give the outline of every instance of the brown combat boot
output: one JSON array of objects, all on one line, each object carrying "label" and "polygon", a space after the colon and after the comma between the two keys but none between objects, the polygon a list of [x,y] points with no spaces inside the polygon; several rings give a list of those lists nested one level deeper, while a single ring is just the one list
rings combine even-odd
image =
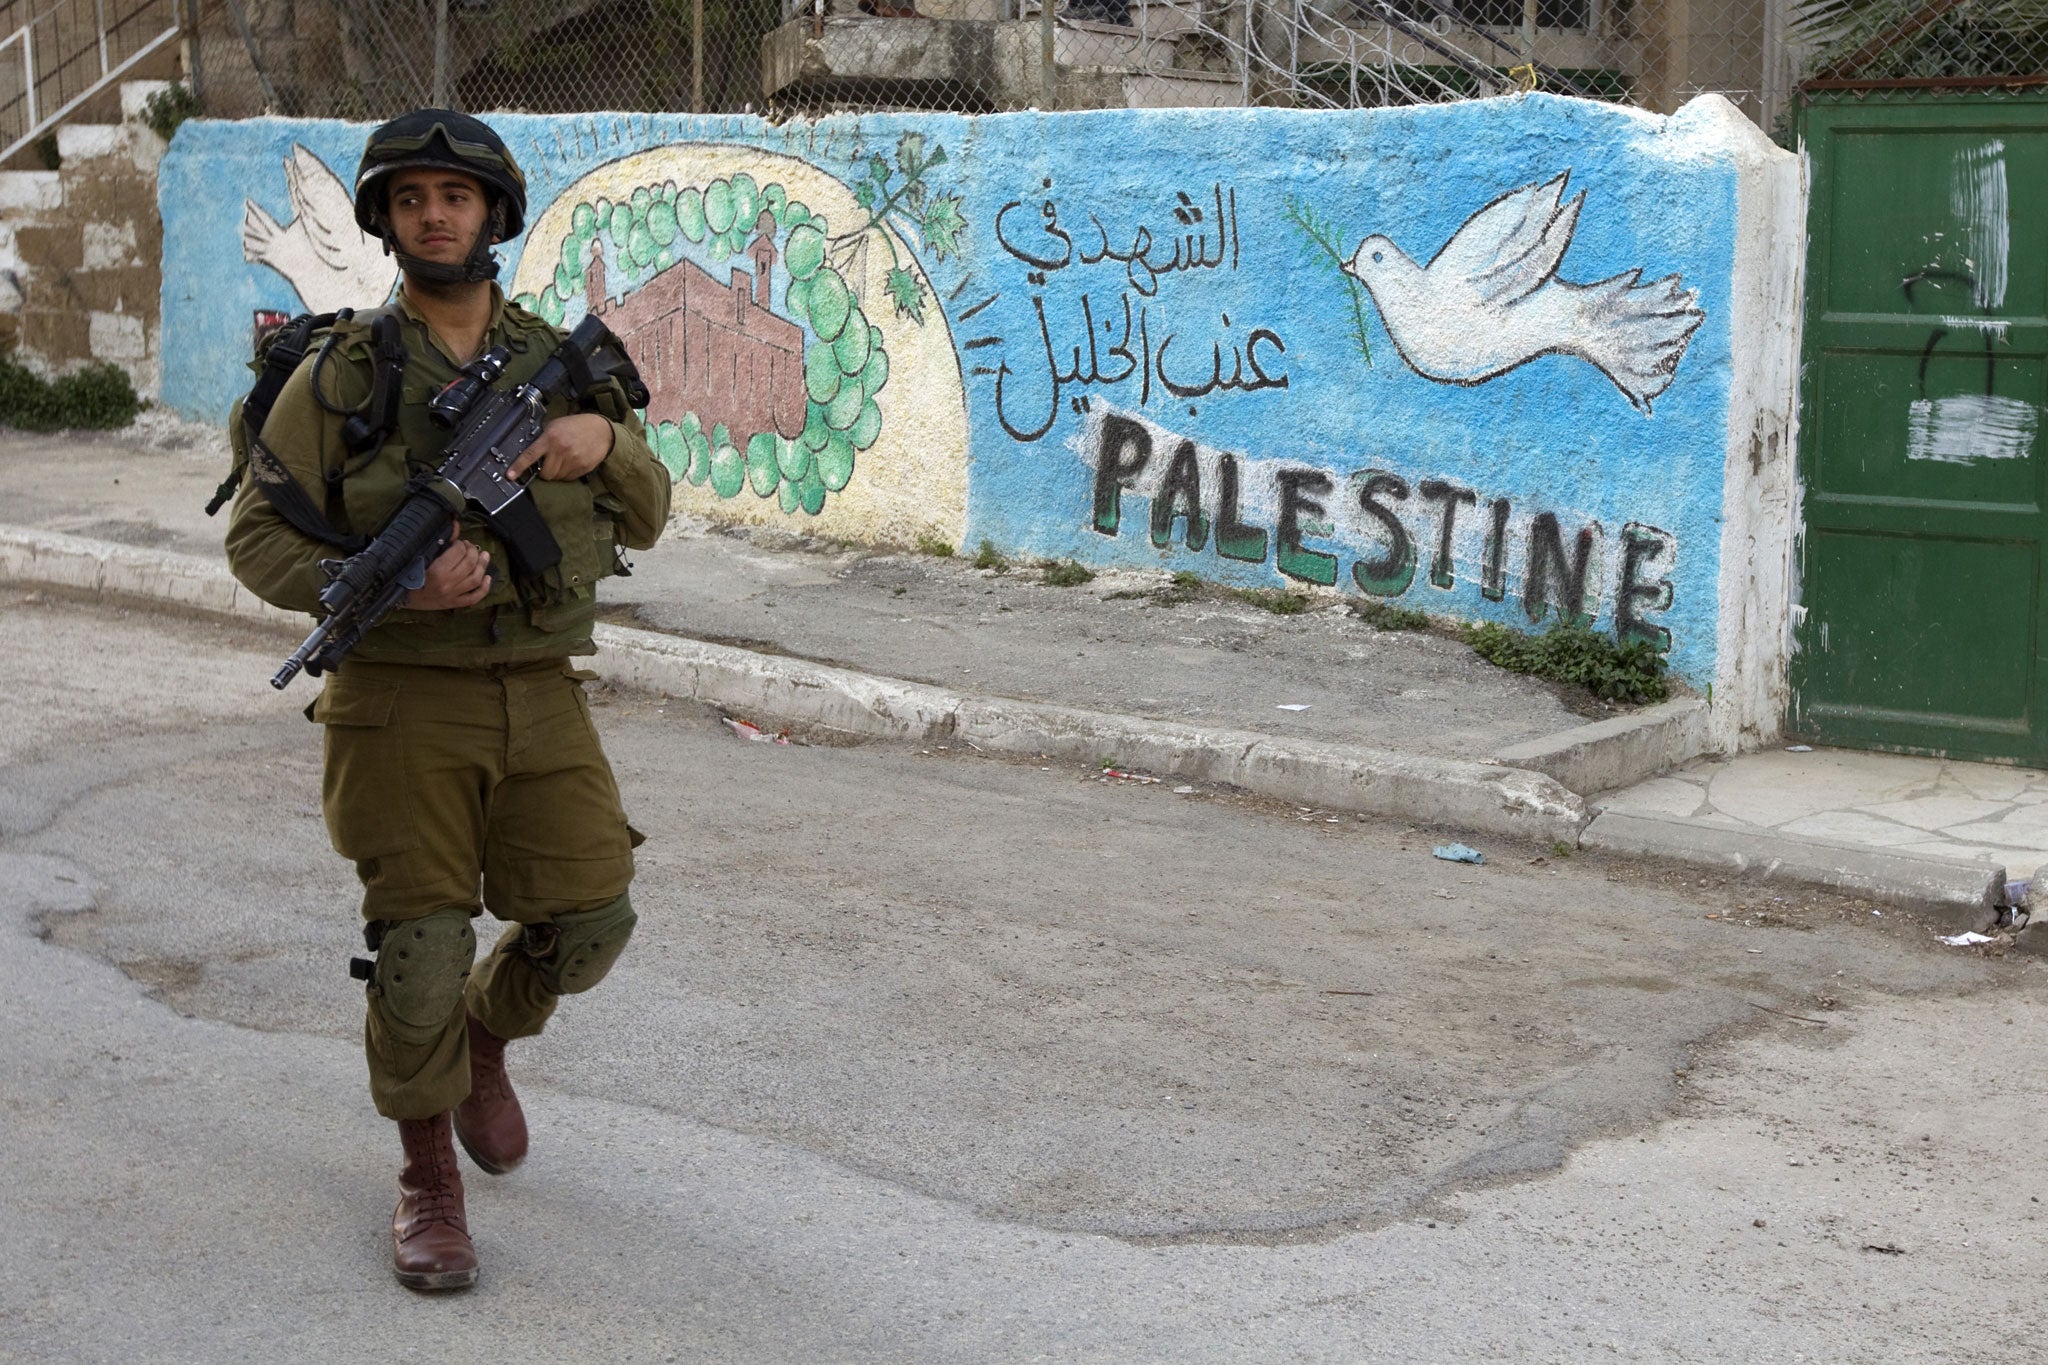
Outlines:
[{"label": "brown combat boot", "polygon": [[504,1174],[522,1163],[528,1151],[528,1131],[520,1103],[510,1084],[504,1057],[507,1041],[494,1035],[471,1014],[467,1019],[472,1087],[469,1095],[454,1111],[454,1130],[463,1147],[480,1168],[491,1174]]},{"label": "brown combat boot", "polygon": [[406,1162],[400,1177],[400,1199],[394,1213],[392,1231],[394,1268],[398,1281],[408,1289],[441,1290],[471,1287],[478,1277],[478,1262],[466,1224],[462,1184],[450,1132],[449,1115],[445,1113],[428,1119],[398,1121]]}]

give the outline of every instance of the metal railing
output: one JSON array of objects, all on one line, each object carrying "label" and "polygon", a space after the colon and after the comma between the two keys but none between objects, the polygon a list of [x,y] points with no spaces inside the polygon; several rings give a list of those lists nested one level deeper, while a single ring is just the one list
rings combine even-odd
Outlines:
[{"label": "metal railing", "polygon": [[[1780,0],[1232,0],[1055,0],[1050,11],[1034,0],[785,0],[782,25],[765,42],[764,90],[774,106],[805,113],[862,107],[1098,107],[1109,105],[1244,104],[1334,108],[1431,103],[1538,89],[1669,111],[1704,89],[1725,93],[1761,120],[1783,49],[1768,38]],[[962,22],[976,27],[1025,30],[993,41],[993,81],[932,62],[931,53],[966,49],[966,36],[943,32]],[[1002,79],[1021,62],[1036,72],[1026,82]],[[944,79],[908,80],[908,71]]]},{"label": "metal railing", "polygon": [[[1589,80],[1542,59],[1550,34],[1532,25],[1525,29],[1511,22],[1524,6],[1435,0],[1291,0],[1286,5],[1246,3],[1220,13],[1193,8],[1189,35],[1203,40],[1239,73],[1249,101],[1332,108],[1435,103],[1535,89],[1594,98],[1617,98],[1627,93],[1621,82]],[[1582,4],[1545,19],[1577,19],[1570,33],[1598,30],[1598,6]]]},{"label": "metal railing", "polygon": [[59,0],[34,14],[27,3],[0,4],[0,129],[0,164],[42,137],[91,98],[114,85],[151,54],[178,39],[180,31],[176,0]]}]

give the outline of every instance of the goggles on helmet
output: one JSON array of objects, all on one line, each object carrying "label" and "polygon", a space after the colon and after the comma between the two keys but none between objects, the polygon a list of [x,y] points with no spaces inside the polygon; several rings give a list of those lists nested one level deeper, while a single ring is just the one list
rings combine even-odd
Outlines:
[{"label": "goggles on helmet", "polygon": [[460,160],[477,162],[510,175],[524,183],[523,174],[509,156],[491,144],[461,139],[450,132],[444,122],[437,121],[422,133],[398,136],[386,135],[378,137],[366,156],[380,162],[388,159],[400,159],[425,151],[438,138]]}]

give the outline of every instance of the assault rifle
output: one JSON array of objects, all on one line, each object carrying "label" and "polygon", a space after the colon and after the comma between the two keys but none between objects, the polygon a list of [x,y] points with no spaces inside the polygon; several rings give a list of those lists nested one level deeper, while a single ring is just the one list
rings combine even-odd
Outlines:
[{"label": "assault rifle", "polygon": [[649,395],[623,346],[599,318],[586,316],[528,382],[506,391],[494,387],[510,357],[503,347],[494,347],[472,363],[429,404],[434,420],[454,430],[439,468],[415,476],[401,505],[367,546],[345,559],[320,561],[328,580],[318,596],[326,615],[271,679],[273,688],[284,689],[302,669],[316,677],[335,666],[413,590],[424,583],[426,568],[454,541],[454,519],[473,502],[504,541],[521,575],[542,573],[559,562],[560,550],[526,494],[532,470],[515,479],[510,468],[543,431],[547,401],[567,390],[586,398],[612,378],[620,379],[632,407],[645,407]]}]

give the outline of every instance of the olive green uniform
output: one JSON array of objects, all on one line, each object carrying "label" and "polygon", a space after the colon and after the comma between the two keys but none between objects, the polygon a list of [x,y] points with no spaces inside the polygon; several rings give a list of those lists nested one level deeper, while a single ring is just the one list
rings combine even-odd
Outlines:
[{"label": "olive green uniform", "polygon": [[[364,889],[363,913],[383,934],[365,1028],[373,1097],[380,1112],[396,1120],[433,1117],[458,1105],[470,1087],[465,1008],[501,1039],[540,1033],[559,996],[589,987],[607,971],[631,929],[632,832],[594,729],[571,656],[591,654],[596,582],[619,569],[618,547],[650,548],[667,520],[670,480],[616,384],[597,403],[614,428],[610,455],[582,480],[529,482],[529,493],[563,552],[549,591],[520,599],[503,546],[480,520],[465,517],[462,534],[489,553],[495,581],[479,605],[454,611],[393,611],[330,676],[307,715],[325,726],[324,810],[334,849],[354,862]],[[374,535],[402,499],[411,474],[438,465],[448,433],[429,420],[426,403],[459,372],[402,297],[394,304],[408,352],[397,429],[373,457],[352,458],[342,438],[343,414],[363,406],[373,386],[369,328],[361,318],[339,325],[326,363],[304,362],[281,391],[261,434],[269,447],[339,530]],[[271,604],[318,614],[319,561],[337,552],[301,534],[276,513],[251,481],[238,496],[226,541],[235,577]],[[511,352],[503,386],[528,378],[552,353],[562,334],[492,288],[492,315],[484,343]],[[469,919],[485,907],[512,926],[474,971]],[[557,399],[549,418],[574,410]]]}]

